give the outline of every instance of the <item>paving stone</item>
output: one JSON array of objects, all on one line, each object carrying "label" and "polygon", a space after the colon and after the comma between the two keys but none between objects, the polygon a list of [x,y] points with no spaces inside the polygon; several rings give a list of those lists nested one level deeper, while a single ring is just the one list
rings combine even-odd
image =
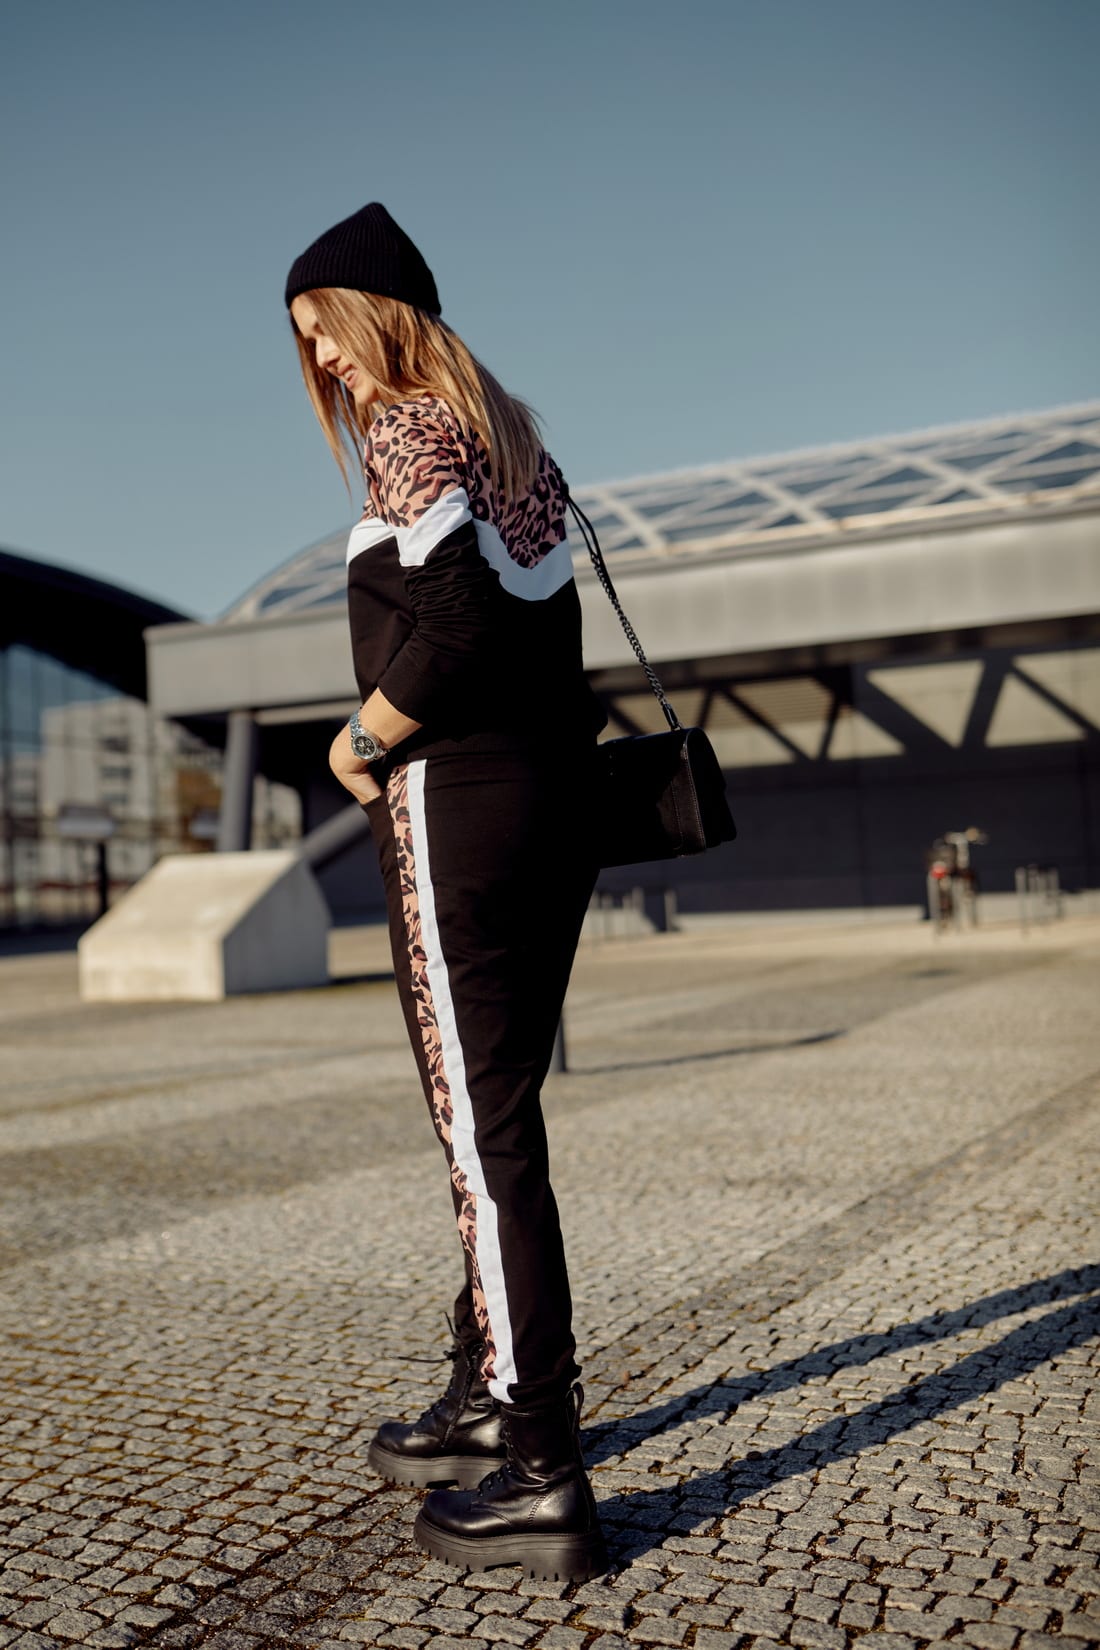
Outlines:
[{"label": "paving stone", "polygon": [[918,1639],[897,1633],[886,1631],[877,1631],[864,1636],[874,1650],[917,1650]]},{"label": "paving stone", "polygon": [[398,1629],[391,1630],[376,1641],[381,1645],[392,1644],[403,1650],[413,1650],[413,1641],[415,1637],[418,1644],[432,1643],[433,1650],[465,1650],[472,1645],[477,1650],[482,1650],[489,1642],[479,1635],[458,1637],[444,1633],[423,1635],[416,1629]]},{"label": "paving stone", "polygon": [[874,1627],[878,1617],[877,1608],[863,1604],[851,1603],[843,1605],[837,1616],[838,1625],[861,1633]]},{"label": "paving stone", "polygon": [[496,1613],[479,1617],[477,1624],[477,1635],[486,1639],[493,1645],[504,1644],[528,1645],[542,1630],[538,1624],[527,1620],[518,1620],[513,1617]]},{"label": "paving stone", "polygon": [[847,1636],[844,1631],[837,1627],[830,1626],[822,1622],[801,1618],[793,1620],[788,1635],[791,1644],[811,1650],[843,1650],[847,1642]]},{"label": "paving stone", "polygon": [[688,1621],[662,1616],[651,1616],[646,1618],[629,1628],[626,1634],[629,1641],[647,1644],[670,1645],[678,1646],[684,1643],[692,1624]]},{"label": "paving stone", "polygon": [[[1097,1641],[1100,1477],[1085,1455],[1100,1423],[1095,1257],[1095,1053],[1086,1034],[1100,987],[1100,924],[1065,925],[1030,944],[991,929],[931,954],[925,932],[708,929],[593,947],[579,958],[568,1011],[574,1069],[551,1080],[548,1107],[588,1394],[585,1423],[616,1571],[585,1585],[536,1583],[507,1568],[468,1576],[423,1556],[410,1539],[417,1496],[372,1478],[362,1452],[379,1415],[420,1413],[447,1371],[411,1361],[447,1344],[439,1304],[454,1295],[453,1231],[435,1141],[414,1135],[415,1084],[390,988],[364,984],[214,1005],[148,1005],[139,1015],[77,1001],[71,957],[0,959],[0,1152],[25,1256],[10,1264],[0,1305],[0,1378],[17,1400],[0,1420],[0,1646],[147,1644],[161,1650],[331,1650],[338,1644],[619,1650],[649,1641],[714,1650],[829,1650],[867,1638],[877,1650],[1027,1650]],[[82,1637],[54,1631],[87,1617]]]},{"label": "paving stone", "polygon": [[969,1625],[966,1631],[966,1640],[980,1650],[1013,1650],[1020,1636],[1019,1630],[1010,1626],[1000,1624],[995,1621],[991,1623],[977,1623]]},{"label": "paving stone", "polygon": [[100,1628],[101,1624],[97,1617],[82,1611],[67,1609],[52,1615],[49,1621],[49,1632],[51,1637],[84,1642],[90,1634]]},{"label": "paving stone", "polygon": [[572,1603],[567,1603],[560,1599],[547,1597],[539,1597],[524,1605],[523,1612],[524,1617],[532,1621],[546,1623],[562,1623],[573,1613],[574,1607]]},{"label": "paving stone", "polygon": [[52,1600],[37,1600],[17,1604],[9,1609],[8,1616],[11,1623],[24,1628],[35,1627],[50,1620],[58,1614],[58,1608]]}]

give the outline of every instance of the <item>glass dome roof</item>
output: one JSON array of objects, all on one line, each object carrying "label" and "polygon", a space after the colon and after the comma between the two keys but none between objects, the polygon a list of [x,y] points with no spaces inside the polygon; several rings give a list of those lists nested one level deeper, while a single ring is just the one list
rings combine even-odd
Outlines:
[{"label": "glass dome roof", "polygon": [[[871,536],[953,525],[971,518],[1029,513],[1034,507],[1069,506],[1085,495],[1100,502],[1100,405],[1099,401],[1050,411],[786,453],[573,489],[579,504],[594,524],[605,552],[620,562],[742,552],[759,555],[783,547],[832,543],[842,535]],[[225,620],[257,620],[344,603],[348,528],[341,528],[298,553],[257,583],[222,616]],[[588,564],[584,547],[575,534],[570,538],[578,563]]]}]

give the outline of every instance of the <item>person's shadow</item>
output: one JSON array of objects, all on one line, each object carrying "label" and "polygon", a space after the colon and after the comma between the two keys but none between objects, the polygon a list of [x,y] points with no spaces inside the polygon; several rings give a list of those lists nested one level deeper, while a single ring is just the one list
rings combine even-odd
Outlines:
[{"label": "person's shadow", "polygon": [[982,1345],[941,1371],[911,1380],[857,1413],[839,1415],[782,1445],[652,1490],[633,1490],[600,1502],[600,1516],[608,1526],[615,1559],[623,1565],[654,1547],[673,1529],[683,1530],[685,1513],[704,1523],[788,1478],[879,1446],[910,1427],[986,1394],[1100,1332],[1100,1265],[1090,1265],[990,1295],[960,1309],[935,1313],[887,1331],[835,1343],[764,1371],[699,1387],[627,1418],[597,1423],[584,1430],[585,1459],[592,1465],[629,1451],[633,1446],[689,1421],[730,1413],[749,1400],[795,1387],[810,1377],[826,1375],[1043,1305],[1069,1302],[1015,1328],[993,1345]]}]

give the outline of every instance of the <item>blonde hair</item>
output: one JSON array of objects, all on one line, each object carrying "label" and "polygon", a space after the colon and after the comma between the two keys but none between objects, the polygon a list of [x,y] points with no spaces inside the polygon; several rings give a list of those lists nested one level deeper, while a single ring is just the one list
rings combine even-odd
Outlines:
[{"label": "blonde hair", "polygon": [[394,299],[350,289],[325,287],[308,293],[321,327],[348,357],[368,371],[381,390],[380,400],[361,412],[346,385],[317,364],[312,346],[291,321],[307,391],[329,446],[348,484],[353,459],[358,473],[362,439],[372,421],[386,407],[416,394],[437,394],[483,442],[488,454],[492,482],[508,500],[521,495],[534,482],[541,443],[533,411],[524,403],[508,394],[441,318]]}]

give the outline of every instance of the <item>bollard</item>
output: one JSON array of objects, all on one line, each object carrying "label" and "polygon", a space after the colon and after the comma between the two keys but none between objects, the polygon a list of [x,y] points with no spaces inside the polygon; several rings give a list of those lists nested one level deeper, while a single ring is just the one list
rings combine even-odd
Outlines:
[{"label": "bollard", "polygon": [[1032,868],[1020,866],[1015,869],[1015,879],[1021,934],[1025,937],[1029,934],[1032,916]]},{"label": "bollard", "polygon": [[942,930],[942,913],[939,880],[930,870],[926,878],[926,890],[929,919],[932,925],[934,934],[938,937]]},{"label": "bollard", "polygon": [[558,1021],[548,1072],[552,1074],[562,1073],[567,1070],[566,1047],[564,1025],[564,1017]]},{"label": "bollard", "polygon": [[107,842],[106,839],[96,842],[97,862],[97,885],[99,912],[100,918],[108,912],[110,901],[109,890],[110,886],[107,853]]}]

